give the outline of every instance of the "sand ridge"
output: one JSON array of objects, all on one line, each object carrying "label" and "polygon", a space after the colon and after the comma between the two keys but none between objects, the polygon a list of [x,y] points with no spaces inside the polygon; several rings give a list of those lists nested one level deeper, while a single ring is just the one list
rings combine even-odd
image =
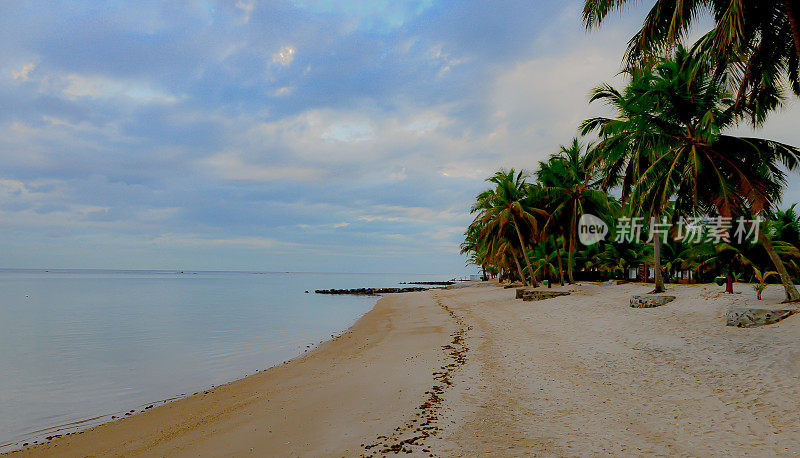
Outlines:
[{"label": "sand ridge", "polygon": [[467,354],[469,350],[465,341],[466,332],[472,328],[467,326],[463,319],[457,315],[434,293],[434,298],[438,306],[445,310],[457,325],[457,329],[450,334],[452,340],[447,344],[441,347],[448,357],[445,364],[431,374],[434,383],[430,389],[424,393],[428,396],[417,408],[416,415],[401,426],[395,427],[391,433],[377,437],[377,441],[363,445],[365,452],[362,456],[379,456],[391,453],[410,453],[419,452],[433,456],[429,447],[425,445],[429,438],[435,437],[440,429],[438,425],[441,414],[442,397],[449,388],[453,386],[452,379],[458,370],[467,363]]}]

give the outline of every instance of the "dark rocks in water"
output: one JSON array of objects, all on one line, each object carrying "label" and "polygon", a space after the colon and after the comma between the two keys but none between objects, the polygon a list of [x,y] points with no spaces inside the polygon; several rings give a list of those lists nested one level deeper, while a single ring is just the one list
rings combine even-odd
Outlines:
[{"label": "dark rocks in water", "polygon": [[451,280],[447,280],[449,281],[430,281],[408,282],[402,282],[399,284],[410,284],[420,285],[443,286],[447,286],[455,284],[455,281]]},{"label": "dark rocks in water", "polygon": [[347,289],[339,289],[315,290],[315,293],[320,294],[330,294],[339,295],[343,294],[356,295],[375,295],[395,293],[415,292],[427,290],[431,288],[415,287],[403,287],[401,288],[369,288]]}]

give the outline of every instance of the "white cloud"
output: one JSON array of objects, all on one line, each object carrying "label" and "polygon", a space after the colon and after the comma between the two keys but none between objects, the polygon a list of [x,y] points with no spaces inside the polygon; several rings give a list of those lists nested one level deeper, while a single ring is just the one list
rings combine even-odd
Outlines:
[{"label": "white cloud", "polygon": [[125,97],[137,102],[148,103],[161,103],[170,104],[176,102],[178,98],[170,94],[158,90],[145,83],[132,81],[115,80],[110,78],[98,76],[86,76],[75,74],[70,74],[62,78],[64,86],[61,92],[71,98],[87,97],[96,99],[103,98],[114,98]]},{"label": "white cloud", "polygon": [[437,62],[440,66],[439,74],[440,76],[449,71],[454,67],[462,63],[462,59],[453,57],[448,53],[444,52],[442,49],[442,45],[438,45],[433,47],[430,51],[430,55],[433,60]]},{"label": "white cloud", "polygon": [[333,140],[350,143],[367,141],[373,138],[374,132],[372,125],[368,122],[343,122],[339,123],[331,124],[321,137],[326,140]]},{"label": "white cloud", "polygon": [[370,222],[375,221],[406,222],[424,223],[428,224],[436,222],[448,221],[463,218],[462,208],[452,207],[442,210],[427,207],[413,206],[381,205],[373,205],[365,209],[367,214],[359,216],[359,220]]},{"label": "white cloud", "polygon": [[283,47],[276,53],[272,57],[272,61],[279,64],[283,66],[288,66],[293,62],[296,51],[295,46],[288,45]]},{"label": "white cloud", "polygon": [[410,131],[420,134],[424,134],[438,128],[443,121],[442,117],[434,114],[428,114],[417,117],[405,126],[404,129]]},{"label": "white cloud", "polygon": [[298,181],[308,181],[319,179],[323,173],[319,170],[314,168],[298,166],[276,166],[248,163],[242,158],[240,153],[234,152],[227,152],[213,155],[201,161],[201,166],[210,174],[224,180],[260,182],[267,182],[279,180]]},{"label": "white cloud", "polygon": [[235,7],[242,10],[244,12],[243,23],[249,23],[250,19],[255,6],[255,0],[239,0],[235,3]]},{"label": "white cloud", "polygon": [[31,62],[23,65],[23,67],[18,71],[12,71],[12,77],[16,80],[29,81],[29,75],[35,68],[35,63]]},{"label": "white cloud", "polygon": [[95,99],[120,99],[124,98],[136,103],[152,103],[171,104],[176,102],[181,98],[164,91],[145,81],[140,81],[133,79],[117,79],[100,75],[84,75],[76,73],[42,72],[37,72],[38,77],[34,78],[32,74],[35,66],[32,62],[23,66],[20,71],[11,71],[15,80],[37,82],[39,92],[73,100],[84,98]]},{"label": "white cloud", "polygon": [[240,247],[262,249],[271,249],[279,247],[296,246],[298,244],[289,243],[270,238],[260,237],[242,237],[216,238],[204,237],[199,235],[183,234],[163,234],[152,239],[152,244],[172,247],[176,245],[196,247]]},{"label": "white cloud", "polygon": [[399,181],[406,180],[407,178],[406,167],[403,167],[400,171],[396,172],[393,172],[389,174],[388,179],[390,181]]}]

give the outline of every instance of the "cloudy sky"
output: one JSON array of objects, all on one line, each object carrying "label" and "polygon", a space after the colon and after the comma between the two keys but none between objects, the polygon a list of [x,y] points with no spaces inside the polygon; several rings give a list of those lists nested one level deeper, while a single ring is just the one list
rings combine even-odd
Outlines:
[{"label": "cloudy sky", "polygon": [[[4,0],[0,5],[0,247],[0,267],[43,268],[239,269],[243,270],[467,273],[458,249],[472,197],[486,186],[482,180],[500,167],[530,168],[571,138],[582,119],[603,109],[586,105],[588,90],[602,81],[614,81],[625,44],[644,14],[632,9],[597,32],[586,33],[579,22],[580,1],[295,0],[45,2]],[[798,108],[791,106],[773,118],[758,134],[799,145]],[[793,177],[786,201],[800,200],[800,179]]]}]

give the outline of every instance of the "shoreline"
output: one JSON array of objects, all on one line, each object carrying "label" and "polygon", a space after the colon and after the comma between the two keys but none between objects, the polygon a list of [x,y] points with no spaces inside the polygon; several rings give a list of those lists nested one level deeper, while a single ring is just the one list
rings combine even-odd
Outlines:
[{"label": "shoreline", "polygon": [[5,456],[31,448],[43,446],[55,439],[76,435],[91,430],[109,423],[117,422],[146,412],[152,409],[206,393],[213,389],[234,383],[290,362],[311,353],[323,344],[340,337],[350,331],[357,322],[374,309],[380,297],[376,295],[375,301],[370,308],[352,318],[346,328],[326,337],[317,336],[323,340],[299,345],[296,349],[297,353],[287,359],[275,361],[271,366],[245,371],[240,375],[208,385],[201,386],[162,398],[129,405],[122,410],[108,411],[99,414],[93,413],[85,417],[76,419],[67,423],[41,427],[28,433],[25,438],[0,445],[0,456]]},{"label": "shoreline", "polygon": [[[290,360],[244,377],[167,403],[73,433],[4,453],[0,456],[48,456],[53,454],[76,456],[113,454],[118,455],[187,454],[208,453],[208,447],[197,447],[194,437],[207,421],[196,419],[210,408],[214,421],[224,417],[238,423],[231,415],[238,408],[246,409],[254,404],[280,404],[266,398],[277,393],[285,405],[277,407],[279,412],[289,410],[289,406],[300,401],[299,394],[290,392],[308,378],[316,379],[321,374],[336,368],[337,364],[346,365],[353,353],[364,354],[384,339],[379,334],[390,328],[401,334],[415,328],[423,334],[435,334],[437,330],[420,321],[407,327],[412,320],[395,318],[407,301],[401,300],[402,296],[425,295],[428,291],[383,296],[348,329],[330,339],[324,341]],[[277,421],[275,427],[265,429],[276,439],[256,442],[270,453],[276,453],[276,447],[284,446],[285,453],[304,453],[280,437],[305,436],[306,431],[293,430],[284,417]],[[435,348],[426,344],[427,340],[411,339],[406,343],[416,351],[411,357],[418,358],[423,355],[437,360]],[[417,371],[408,371],[401,379],[404,383],[419,377]],[[339,383],[337,387],[327,393],[333,395],[347,391],[345,384]],[[387,417],[396,417],[398,403],[385,413]],[[232,449],[226,447],[213,454],[232,454]],[[362,447],[360,442],[349,446],[354,453]],[[254,447],[242,447],[241,452],[252,453]],[[176,443],[168,441],[180,430]],[[408,399],[411,395],[401,395],[398,400]],[[240,397],[248,397],[247,402],[237,401]],[[395,320],[402,326],[392,329]],[[380,403],[380,392],[377,397],[373,402]],[[184,445],[181,437],[190,442]],[[187,452],[187,447],[198,452]]]},{"label": "shoreline", "polygon": [[[558,455],[635,454],[741,455],[755,452],[779,456],[800,452],[797,399],[800,393],[800,319],[795,316],[773,325],[756,328],[725,327],[725,307],[755,301],[747,284],[737,284],[738,295],[724,295],[715,285],[668,285],[676,300],[660,308],[636,309],[628,307],[629,295],[647,292],[650,286],[636,283],[622,285],[577,285],[551,288],[571,294],[534,303],[514,299],[514,290],[485,285],[384,296],[345,333],[286,363],[184,399],[43,444],[13,452],[9,456],[163,455],[240,455],[245,453],[302,456],[381,455],[395,453],[442,456],[554,454]],[[782,287],[770,284],[761,303],[769,305],[782,299]]]}]

